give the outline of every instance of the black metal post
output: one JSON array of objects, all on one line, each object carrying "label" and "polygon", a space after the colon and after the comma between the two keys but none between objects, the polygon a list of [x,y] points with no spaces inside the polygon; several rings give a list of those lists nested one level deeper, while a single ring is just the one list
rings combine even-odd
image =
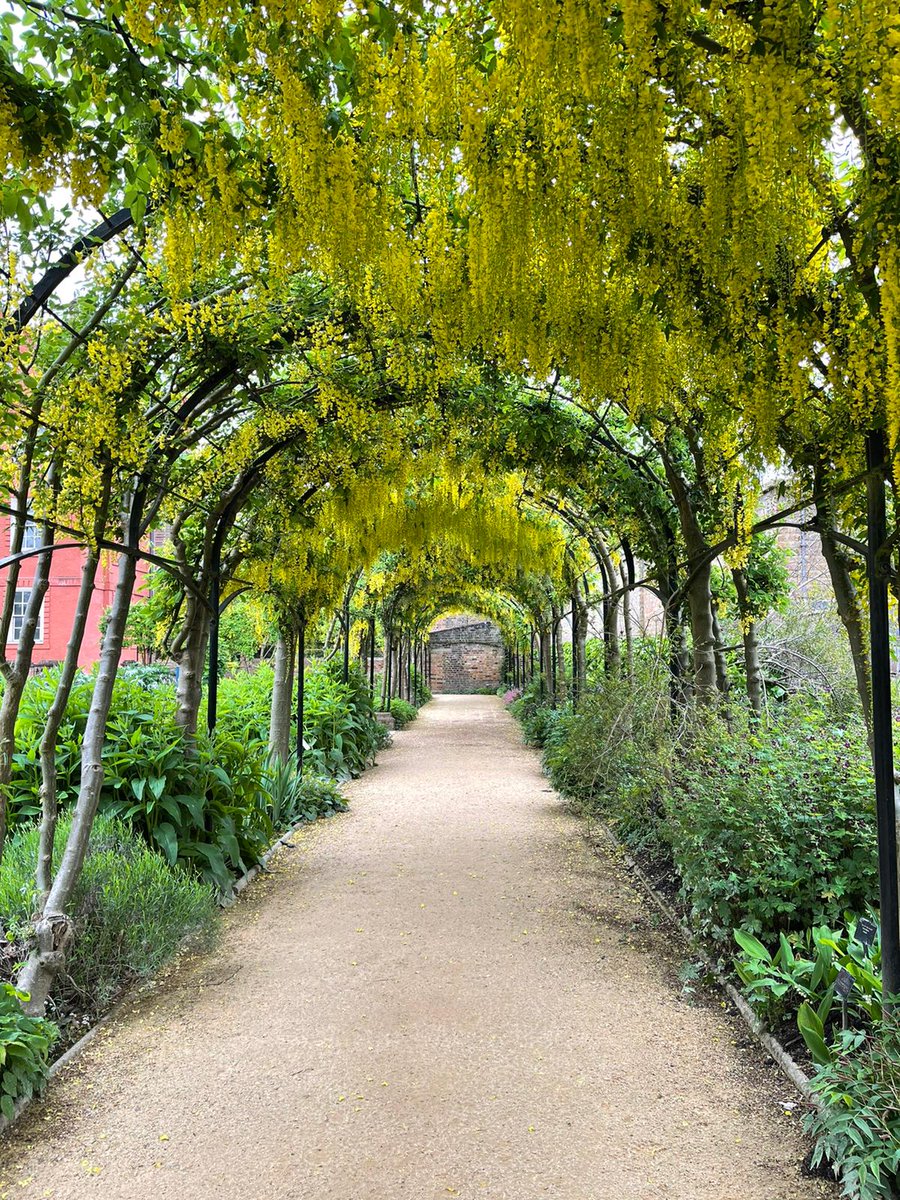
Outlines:
[{"label": "black metal post", "polygon": [[576,622],[580,622],[580,617],[576,617],[577,598],[573,595],[572,599],[571,620],[572,677],[572,701],[573,709],[577,707],[579,684],[577,665],[577,649],[579,629]]},{"label": "black metal post", "polygon": [[369,651],[370,655],[369,674],[370,691],[374,701],[375,687],[375,666],[376,644],[376,625],[375,616],[371,615],[369,621]]},{"label": "black metal post", "polygon": [[214,733],[217,722],[219,660],[220,598],[221,584],[221,541],[217,537],[213,546],[213,560],[209,599],[210,610],[209,641],[208,653],[209,659],[207,701],[207,730],[210,735]]},{"label": "black metal post", "polygon": [[345,597],[343,609],[343,630],[344,634],[343,653],[342,679],[345,684],[349,681],[349,658],[350,636],[350,604],[351,598],[350,593],[351,589],[348,587]]},{"label": "black metal post", "polygon": [[533,679],[534,673],[535,640],[534,630],[532,627],[530,635],[530,662],[529,677]]},{"label": "black metal post", "polygon": [[883,556],[887,540],[884,464],[886,456],[886,442],[882,432],[870,432],[866,438],[868,521],[868,568],[872,694],[872,747],[877,816],[883,994],[887,998],[900,997],[900,891],[898,885],[897,839],[893,761],[893,733],[889,620],[888,576],[889,563]]},{"label": "black metal post", "polygon": [[305,634],[306,624],[305,617],[301,617],[298,630],[297,671],[297,738],[296,747],[297,769],[298,775],[302,775],[303,751],[303,738],[305,687]]}]

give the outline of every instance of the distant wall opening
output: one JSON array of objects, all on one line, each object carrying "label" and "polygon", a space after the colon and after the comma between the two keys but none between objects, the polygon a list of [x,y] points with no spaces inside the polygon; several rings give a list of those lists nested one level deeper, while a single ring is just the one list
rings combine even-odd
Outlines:
[{"label": "distant wall opening", "polygon": [[502,681],[504,662],[504,648],[501,632],[493,622],[475,614],[463,614],[439,620],[432,628],[430,635],[431,669],[431,689],[436,694],[471,694],[488,689],[496,690]]}]

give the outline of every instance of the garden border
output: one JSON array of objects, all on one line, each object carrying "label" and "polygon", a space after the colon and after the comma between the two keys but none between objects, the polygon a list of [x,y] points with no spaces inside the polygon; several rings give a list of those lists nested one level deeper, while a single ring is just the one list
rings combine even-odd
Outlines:
[{"label": "garden border", "polygon": [[[106,1013],[49,1067],[46,1078],[47,1085],[67,1066],[81,1055],[106,1025],[116,1019],[126,1006],[131,1003],[156,981],[152,978],[143,981],[125,992]],[[288,840],[305,826],[315,826],[319,821],[348,811],[344,809],[333,811],[312,821],[300,820],[273,841],[257,862],[233,884],[231,896],[218,902],[218,907],[224,910],[233,906],[239,893],[243,892],[261,873],[265,872],[268,862],[280,846],[289,846]],[[16,1124],[34,1103],[43,1099],[44,1093],[34,1096],[19,1100],[11,1119],[0,1113],[0,1138]],[[190,943],[195,933],[188,933],[166,966],[173,962]]]},{"label": "garden border", "polygon": [[823,1107],[822,1102],[812,1089],[810,1078],[773,1034],[767,1029],[735,986],[712,962],[697,935],[684,918],[680,917],[654,886],[642,868],[623,847],[607,824],[597,817],[587,819],[588,840],[597,829],[605,839],[613,853],[620,857],[639,881],[644,891],[701,961],[735,1007],[754,1038],[807,1103],[818,1109]]}]

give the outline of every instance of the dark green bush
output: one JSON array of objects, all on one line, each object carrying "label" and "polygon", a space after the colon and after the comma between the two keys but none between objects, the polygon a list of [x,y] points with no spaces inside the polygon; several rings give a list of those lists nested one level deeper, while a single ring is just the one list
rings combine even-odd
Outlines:
[{"label": "dark green bush", "polygon": [[[100,1016],[126,987],[155,973],[175,952],[189,933],[207,936],[214,930],[218,916],[211,888],[179,867],[173,868],[126,824],[108,814],[99,814],[96,820],[85,865],[70,910],[78,934],[54,993],[55,1003],[68,1012],[73,1008],[92,1017]],[[38,835],[36,827],[19,830],[8,842],[0,868],[0,923],[13,941],[25,948],[36,903],[34,876]],[[56,839],[56,854],[61,854],[71,821],[61,820]]]},{"label": "dark green bush", "polygon": [[19,1102],[41,1092],[46,1081],[50,1050],[58,1035],[57,1027],[47,1019],[27,1017],[23,1012],[20,1001],[25,997],[6,982],[0,985],[0,1114],[11,1120]]},{"label": "dark green bush", "polygon": [[304,769],[315,775],[332,777],[342,781],[359,776],[372,762],[377,751],[384,743],[384,730],[375,719],[371,696],[366,677],[357,664],[352,664],[347,683],[342,682],[342,665],[337,662],[316,665],[307,673],[304,724]]},{"label": "dark green bush", "polygon": [[696,927],[716,940],[729,941],[736,926],[758,933],[763,941],[773,942],[780,932],[801,932],[818,925],[839,926],[845,910],[863,911],[878,893],[873,784],[863,730],[834,728],[817,713],[788,714],[782,724],[756,730],[736,727],[733,732],[710,718],[693,731],[693,744],[674,758],[671,785],[664,794],[665,836],[680,874],[682,893]]},{"label": "dark green bush", "polygon": [[390,708],[390,712],[394,719],[397,728],[401,730],[417,718],[418,712],[415,706],[405,700],[399,698],[395,698],[391,700]]},{"label": "dark green bush", "polygon": [[816,1140],[813,1156],[813,1166],[826,1159],[840,1170],[845,1194],[863,1200],[892,1200],[900,1189],[900,1018],[895,1014],[877,1026],[871,1034],[849,1031],[840,1035],[839,1052],[831,1063],[819,1071],[813,1082],[814,1089],[825,1102],[821,1109],[810,1112],[804,1119],[805,1128]]}]

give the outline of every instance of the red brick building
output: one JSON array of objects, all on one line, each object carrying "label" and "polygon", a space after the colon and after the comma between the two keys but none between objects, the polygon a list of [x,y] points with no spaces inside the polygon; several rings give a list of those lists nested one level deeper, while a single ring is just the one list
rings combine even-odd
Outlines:
[{"label": "red brick building", "polygon": [[[33,657],[34,666],[61,662],[64,657],[73,622],[81,580],[84,551],[76,547],[62,547],[53,552],[49,586],[43,602]],[[100,626],[104,612],[112,604],[117,576],[117,566],[114,554],[103,554],[97,575],[84,639],[79,656],[79,666],[89,666],[99,659],[101,641]],[[25,612],[30,597],[38,558],[23,559],[17,587],[14,612],[8,639],[7,656],[18,641]],[[6,558],[11,552],[11,517],[0,514],[0,558]],[[40,531],[38,525],[30,521],[26,526],[22,550],[34,549],[39,545]],[[139,564],[138,587],[146,569],[143,564]],[[0,574],[0,587],[5,583],[7,567]],[[126,654],[125,658],[134,658],[133,654]]]}]

